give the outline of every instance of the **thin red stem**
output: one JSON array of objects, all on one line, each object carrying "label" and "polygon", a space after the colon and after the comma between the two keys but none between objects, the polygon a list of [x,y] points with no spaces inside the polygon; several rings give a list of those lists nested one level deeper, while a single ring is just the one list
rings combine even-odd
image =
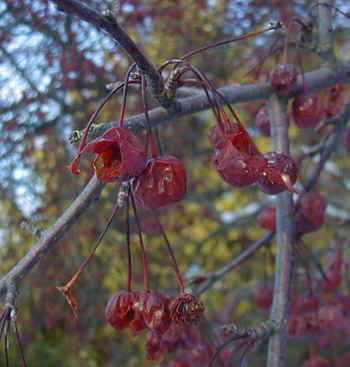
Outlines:
[{"label": "thin red stem", "polygon": [[141,93],[144,110],[145,115],[148,129],[148,134],[151,144],[151,149],[152,157],[154,158],[158,155],[156,146],[154,138],[152,131],[150,117],[149,119],[148,107],[148,103],[146,93],[146,80],[145,75],[141,75]]},{"label": "thin red stem", "polygon": [[129,68],[126,74],[123,86],[123,92],[122,107],[120,112],[119,127],[123,127],[124,118],[126,106],[127,94],[129,81],[130,75],[133,69],[134,69],[136,65],[134,62]]},{"label": "thin red stem", "polygon": [[146,291],[149,292],[150,290],[149,270],[148,269],[147,255],[145,249],[143,239],[140,223],[136,208],[135,201],[132,193],[130,190],[130,195],[134,214],[136,223],[138,230],[139,239],[142,257],[143,266],[144,280],[144,286]]},{"label": "thin red stem", "polygon": [[[5,355],[6,367],[9,367],[9,363],[8,348],[9,347],[8,342],[8,329],[6,332],[5,330],[4,346],[5,351]],[[8,325],[7,326],[8,328]]]},{"label": "thin red stem", "polygon": [[113,220],[113,219],[119,208],[118,201],[115,205],[111,214],[104,229],[99,236],[94,245],[89,255],[88,256],[79,267],[77,271],[66,285],[62,287],[59,288],[65,293],[69,290],[78,279],[84,270],[87,265],[88,265],[95,253],[103,238],[110,226]]},{"label": "thin red stem", "polygon": [[280,23],[276,23],[276,24],[269,27],[268,28],[253,32],[248,33],[239,37],[233,38],[227,40],[216,42],[216,43],[204,46],[197,49],[189,52],[182,56],[181,59],[185,59],[193,56],[194,55],[212,48],[216,47],[230,43],[237,41],[243,40],[252,37],[257,36],[261,34],[271,30],[275,30],[281,28],[281,24]]},{"label": "thin red stem", "polygon": [[19,351],[21,358],[22,363],[22,367],[27,367],[26,361],[25,360],[24,353],[20,337],[16,321],[14,321],[14,326],[15,334]]},{"label": "thin red stem", "polygon": [[176,274],[179,290],[181,294],[184,293],[184,283],[180,272],[179,269],[174,253],[167,236],[163,227],[158,217],[155,212],[152,213],[154,217],[154,219],[155,217],[160,228],[168,250],[172,261],[172,264],[174,268]]},{"label": "thin red stem", "polygon": [[129,195],[130,191],[130,188],[128,188],[128,196],[126,200],[126,240],[127,246],[128,266],[128,270],[127,289],[129,291],[131,291],[132,273],[132,261],[131,257],[130,240],[130,215],[129,211],[130,203]]}]

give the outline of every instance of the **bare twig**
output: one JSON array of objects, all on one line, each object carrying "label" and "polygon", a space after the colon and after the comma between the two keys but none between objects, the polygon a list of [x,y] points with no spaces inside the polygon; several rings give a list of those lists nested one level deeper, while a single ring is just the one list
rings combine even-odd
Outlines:
[{"label": "bare twig", "polygon": [[156,96],[162,96],[164,87],[161,75],[157,72],[152,64],[124,30],[120,27],[112,13],[101,14],[90,7],[76,0],[50,0],[57,5],[58,10],[78,16],[81,19],[86,21],[111,35],[137,65],[141,71],[147,75],[153,95]]},{"label": "bare twig", "polygon": [[214,284],[218,280],[220,279],[226,274],[239,265],[243,262],[250,258],[259,248],[269,243],[274,236],[274,232],[269,232],[264,236],[241,253],[236,257],[229,263],[223,267],[205,276],[208,280],[204,283],[196,290],[195,295],[199,296]]}]

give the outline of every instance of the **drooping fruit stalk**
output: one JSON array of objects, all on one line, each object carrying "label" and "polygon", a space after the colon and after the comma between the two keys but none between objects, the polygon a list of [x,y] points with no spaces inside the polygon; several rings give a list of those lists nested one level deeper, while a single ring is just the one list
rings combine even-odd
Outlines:
[{"label": "drooping fruit stalk", "polygon": [[77,318],[77,313],[78,303],[72,293],[71,289],[93,257],[104,236],[112,223],[113,219],[119,208],[119,203],[117,201],[108,220],[104,229],[100,234],[88,256],[81,264],[76,272],[73,276],[65,285],[61,287],[56,288],[65,296],[66,300],[70,306],[74,316]]}]

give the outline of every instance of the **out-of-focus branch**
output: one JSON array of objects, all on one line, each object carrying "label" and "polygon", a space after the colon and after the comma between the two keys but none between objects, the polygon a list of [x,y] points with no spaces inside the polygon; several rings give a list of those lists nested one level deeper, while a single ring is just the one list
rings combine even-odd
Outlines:
[{"label": "out-of-focus branch", "polygon": [[335,130],[333,134],[329,137],[321,154],[320,159],[305,188],[306,193],[312,189],[316,183],[326,163],[329,159],[332,154],[336,149],[338,145],[340,140],[344,135],[346,125],[350,118],[350,101],[348,101],[346,105],[345,105],[341,114],[333,118],[332,121]]},{"label": "out-of-focus branch", "polygon": [[[295,224],[293,212],[293,202],[292,195],[288,190],[277,195],[276,202],[276,235],[277,243],[275,269],[275,278],[273,303],[270,315],[270,320],[274,320],[278,325],[274,334],[270,337],[269,342],[268,358],[267,367],[281,367],[286,365],[286,356],[288,335],[289,313],[289,307],[294,259],[293,248],[295,241]],[[269,110],[271,125],[271,134],[273,146],[273,150],[279,153],[289,154],[288,117],[286,108],[287,100],[281,100],[276,94],[272,94],[269,100]]]},{"label": "out-of-focus branch", "polygon": [[211,273],[204,275],[207,279],[205,283],[204,283],[196,290],[195,294],[198,296],[200,295],[213,285],[216,281],[220,279],[226,274],[239,265],[251,257],[258,249],[267,244],[271,241],[274,235],[274,232],[269,232],[257,241],[242,252],[229,263],[223,267]]},{"label": "out-of-focus branch", "polygon": [[40,260],[63,236],[73,225],[84,212],[93,200],[97,199],[104,185],[99,182],[95,176],[94,176],[80,194],[73,202],[70,206],[52,226],[43,233],[40,239],[24,257],[0,280],[0,296],[4,295],[6,292],[8,284],[13,283],[18,288],[21,282],[25,277]]},{"label": "out-of-focus branch", "polygon": [[58,10],[75,15],[111,35],[137,65],[141,71],[147,75],[153,95],[156,96],[162,96],[164,87],[161,75],[157,72],[152,64],[124,30],[120,26],[112,14],[103,15],[90,7],[76,0],[50,0],[57,5]]}]

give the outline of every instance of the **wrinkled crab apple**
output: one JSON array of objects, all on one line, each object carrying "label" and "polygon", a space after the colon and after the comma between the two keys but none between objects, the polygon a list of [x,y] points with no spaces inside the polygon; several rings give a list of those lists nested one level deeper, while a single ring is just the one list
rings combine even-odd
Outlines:
[{"label": "wrinkled crab apple", "polygon": [[119,178],[126,179],[139,175],[145,167],[146,161],[146,154],[145,149],[137,137],[130,131],[121,127],[116,127],[108,130],[101,136],[93,140],[84,146],[78,153],[71,165],[71,169],[73,173],[78,174],[79,172],[78,166],[81,154],[87,153],[98,154],[93,163],[94,169],[98,178],[102,182],[112,182]]},{"label": "wrinkled crab apple", "polygon": [[234,186],[241,187],[247,186],[255,183],[262,173],[266,164],[266,160],[260,153],[247,132],[241,124],[226,122],[223,127],[218,125],[210,129],[208,133],[211,143],[215,150],[214,162],[216,169],[222,178],[228,183]]},{"label": "wrinkled crab apple", "polygon": [[278,64],[271,70],[270,77],[270,83],[276,94],[280,96],[286,95],[293,88],[296,83],[297,79],[297,70],[293,64]]},{"label": "wrinkled crab apple", "polygon": [[263,106],[258,111],[255,118],[255,124],[257,128],[262,135],[266,137],[270,137],[271,134],[270,125],[269,111],[268,111],[267,107]]},{"label": "wrinkled crab apple", "polygon": [[185,196],[187,183],[186,172],[182,162],[175,157],[170,155],[151,158],[147,161],[146,166],[142,173],[133,180],[132,189],[136,199],[144,206],[151,209],[155,209],[161,207],[180,201]]},{"label": "wrinkled crab apple", "polygon": [[287,189],[292,192],[298,193],[293,186],[296,181],[298,172],[297,166],[292,158],[288,155],[281,153],[273,152],[269,152],[264,155],[267,161],[266,167],[264,169],[263,175],[260,176],[257,182],[260,189],[264,192],[271,195],[277,194]]},{"label": "wrinkled crab apple", "polygon": [[294,120],[296,124],[299,128],[314,128],[321,120],[324,114],[324,107],[322,102],[320,98],[316,95],[302,95],[295,98],[292,105],[292,115]]},{"label": "wrinkled crab apple", "polygon": [[248,186],[256,182],[262,191],[269,194],[277,194],[287,189],[293,192],[297,193],[293,186],[297,178],[297,167],[293,159],[289,155],[273,152],[262,155],[257,148],[247,132],[241,124],[228,122],[222,127],[218,125],[210,129],[208,133],[211,143],[215,150],[214,163],[217,171],[224,180],[231,185],[239,187]]}]

